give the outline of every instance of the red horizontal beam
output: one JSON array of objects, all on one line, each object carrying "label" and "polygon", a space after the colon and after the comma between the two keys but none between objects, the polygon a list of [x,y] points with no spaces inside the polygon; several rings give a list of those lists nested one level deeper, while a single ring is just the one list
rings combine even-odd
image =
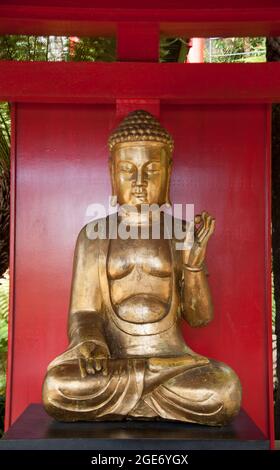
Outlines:
[{"label": "red horizontal beam", "polygon": [[[278,5],[278,0],[199,0],[199,2],[196,0],[134,0],[134,3],[129,0],[118,0],[117,4],[119,9],[124,10],[130,9],[139,10],[146,8],[153,9],[157,8],[164,9],[207,9],[211,10],[218,9],[237,9],[241,7],[249,9],[270,7]],[[42,8],[49,7],[61,7],[65,9],[77,6],[77,0],[5,0],[0,0],[0,3],[4,5],[21,6],[34,6]],[[116,7],[116,0],[79,0],[79,8],[97,8],[110,9],[110,10]]]},{"label": "red horizontal beam", "polygon": [[[147,22],[158,23],[161,33],[169,35],[180,34],[190,37],[235,36],[275,36],[280,35],[280,5],[278,0],[228,0],[207,0],[185,0],[169,1],[159,0],[135,2],[123,0],[92,1],[88,0],[78,1],[62,0],[45,2],[20,0],[0,0],[0,34],[21,34],[66,35],[91,36],[103,34],[116,34],[117,24],[123,22]],[[137,5],[141,3],[141,8]]]},{"label": "red horizontal beam", "polygon": [[165,102],[190,103],[267,103],[280,102],[280,63],[232,64],[185,64],[151,63],[72,63],[20,62],[0,61],[0,100],[15,102],[50,102],[73,103],[111,103],[118,99],[158,99]]}]

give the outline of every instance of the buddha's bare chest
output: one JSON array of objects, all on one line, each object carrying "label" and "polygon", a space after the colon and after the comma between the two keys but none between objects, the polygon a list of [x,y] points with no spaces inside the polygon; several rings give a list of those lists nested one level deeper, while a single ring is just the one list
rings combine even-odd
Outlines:
[{"label": "buddha's bare chest", "polygon": [[167,314],[171,296],[171,278],[172,266],[170,249],[168,240],[112,240],[110,245],[107,268],[110,288],[111,299],[117,313],[122,319],[136,323],[143,323],[160,320]]},{"label": "buddha's bare chest", "polygon": [[108,275],[111,280],[125,278],[130,274],[133,269],[136,269],[152,276],[159,277],[169,277],[171,274],[171,255],[168,240],[111,240],[108,261]]}]

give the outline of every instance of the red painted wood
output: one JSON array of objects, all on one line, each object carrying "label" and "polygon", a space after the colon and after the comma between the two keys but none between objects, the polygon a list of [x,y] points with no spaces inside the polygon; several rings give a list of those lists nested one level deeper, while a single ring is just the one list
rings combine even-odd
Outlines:
[{"label": "red painted wood", "polygon": [[115,103],[115,99],[142,99],[155,100],[159,99],[163,102],[193,103],[271,103],[280,101],[280,63],[234,64],[191,64],[117,63],[46,63],[38,62],[34,63],[22,62],[0,61],[0,99],[9,101],[28,102],[101,103]]},{"label": "red painted wood", "polygon": [[139,109],[143,109],[149,112],[158,118],[159,118],[160,114],[160,100],[141,100],[137,99],[125,100],[119,99],[121,100],[116,100],[116,119],[120,121],[122,119],[129,113],[135,110]]},{"label": "red painted wood", "polygon": [[[266,128],[267,108],[259,106],[238,107],[187,107],[179,110],[175,107],[166,120],[170,130],[176,137],[176,157],[179,164],[174,163],[173,191],[173,202],[180,202],[184,194],[186,202],[195,201],[195,213],[206,208],[216,216],[217,227],[215,236],[209,245],[208,266],[215,310],[215,321],[206,328],[195,330],[185,327],[185,335],[193,349],[214,358],[224,361],[237,370],[243,384],[244,394],[243,404],[248,412],[268,436],[271,417],[268,410],[268,406],[271,395],[269,391],[268,336],[267,322],[271,321],[271,311],[267,299],[265,290],[269,283],[270,271],[266,271],[267,258],[262,255],[270,256],[270,250],[267,254],[268,213],[271,207],[267,204],[266,187],[267,179],[265,168],[267,137]],[[182,130],[179,134],[176,130],[180,125]]]},{"label": "red painted wood", "polygon": [[[243,406],[267,436],[272,433],[271,408],[270,350],[268,346],[270,333],[269,288],[269,267],[270,245],[269,239],[268,162],[267,105],[227,105],[219,106],[162,104],[161,120],[175,137],[174,171],[171,191],[173,202],[194,203],[196,213],[206,208],[215,215],[217,222],[216,233],[209,245],[208,266],[215,308],[215,318],[212,324],[202,330],[185,327],[186,339],[194,350],[227,363],[239,373],[244,389]],[[115,110],[112,105],[18,104],[16,146],[16,208],[15,285],[13,363],[10,369],[11,399],[7,412],[13,422],[29,403],[40,401],[41,385],[48,362],[65,348],[67,315],[74,244],[78,231],[86,221],[86,210],[92,202],[107,202],[110,191],[107,157],[106,139],[115,119]]]},{"label": "red painted wood", "polygon": [[89,106],[68,106],[50,105],[46,108],[38,106],[19,105],[17,136],[17,183],[16,200],[18,217],[16,221],[15,282],[14,328],[15,332],[12,375],[11,410],[12,422],[23,409],[28,401],[40,401],[41,380],[49,359],[66,346],[66,321],[71,275],[73,247],[77,233],[86,220],[85,214],[87,206],[98,199],[104,200],[109,190],[109,177],[103,170],[107,162],[106,137],[115,115],[113,108],[102,107],[95,109]]},{"label": "red painted wood", "polygon": [[6,400],[5,421],[5,428],[6,430],[11,422],[11,406],[12,384],[14,348],[14,313],[15,291],[15,245],[16,223],[16,119],[17,115],[16,110],[16,105],[13,103],[11,111],[11,139],[10,162],[10,236],[9,259],[10,291],[9,289],[9,306],[8,329],[8,345],[7,368]]},{"label": "red painted wood", "polygon": [[[118,0],[118,9],[125,10],[136,10],[136,11],[145,9],[176,10],[184,10],[193,9],[202,10],[207,9],[211,11],[219,9],[224,10],[230,9],[233,10],[237,10],[241,8],[254,9],[278,6],[278,0],[200,0],[198,4],[195,0],[139,0],[132,3],[130,0]],[[76,0],[27,0],[1,0],[1,4],[9,6],[29,6],[38,7],[38,9],[45,9],[49,7],[60,7],[64,9],[78,6]],[[115,0],[79,0],[79,9],[84,9],[88,8],[93,9],[111,10],[115,8],[116,4]]]},{"label": "red painted wood", "polygon": [[229,1],[223,0],[205,0],[198,2],[194,0],[177,0],[177,2],[160,0],[136,2],[125,0],[116,2],[112,0],[106,2],[85,0],[80,2],[72,1],[51,1],[47,2],[29,1],[3,1],[0,5],[0,33],[5,34],[35,34],[78,35],[116,34],[116,24],[120,22],[159,22],[161,33],[169,35],[186,35],[190,37],[233,36],[245,35],[262,36],[279,35],[280,27],[280,8],[278,0],[233,0]]},{"label": "red painted wood", "polygon": [[119,61],[131,61],[158,62],[159,56],[159,27],[158,23],[138,23],[132,22],[124,23],[122,22],[118,24],[117,33],[117,57]]},{"label": "red painted wood", "polygon": [[266,205],[265,238],[266,247],[265,252],[265,272],[267,273],[265,291],[265,307],[267,311],[266,319],[267,341],[268,373],[268,384],[267,382],[269,400],[268,401],[268,406],[270,443],[271,449],[275,448],[274,402],[273,385],[273,362],[272,339],[272,288],[271,275],[268,274],[272,272],[272,259],[271,255],[272,251],[271,230],[272,223],[271,216],[271,210],[268,209],[272,206],[271,195],[271,139],[272,131],[271,127],[272,121],[272,115],[271,117],[272,110],[270,104],[267,107],[266,151],[265,166],[265,189]]}]

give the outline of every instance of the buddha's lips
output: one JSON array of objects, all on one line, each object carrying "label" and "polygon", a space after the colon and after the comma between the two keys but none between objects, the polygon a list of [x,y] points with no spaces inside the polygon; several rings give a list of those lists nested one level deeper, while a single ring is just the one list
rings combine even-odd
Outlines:
[{"label": "buddha's lips", "polygon": [[147,193],[146,191],[142,192],[137,192],[133,191],[132,194],[134,197],[139,197],[144,198],[142,197],[147,197]]}]

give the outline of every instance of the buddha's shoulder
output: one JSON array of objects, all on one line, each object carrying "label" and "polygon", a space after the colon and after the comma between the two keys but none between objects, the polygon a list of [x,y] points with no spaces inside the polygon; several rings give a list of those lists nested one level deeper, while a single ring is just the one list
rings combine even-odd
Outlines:
[{"label": "buddha's shoulder", "polygon": [[106,239],[108,235],[108,232],[110,224],[110,216],[106,216],[106,217],[101,218],[90,221],[90,222],[83,226],[79,233],[78,238],[78,242],[81,241],[90,241],[92,242],[101,239]]}]

